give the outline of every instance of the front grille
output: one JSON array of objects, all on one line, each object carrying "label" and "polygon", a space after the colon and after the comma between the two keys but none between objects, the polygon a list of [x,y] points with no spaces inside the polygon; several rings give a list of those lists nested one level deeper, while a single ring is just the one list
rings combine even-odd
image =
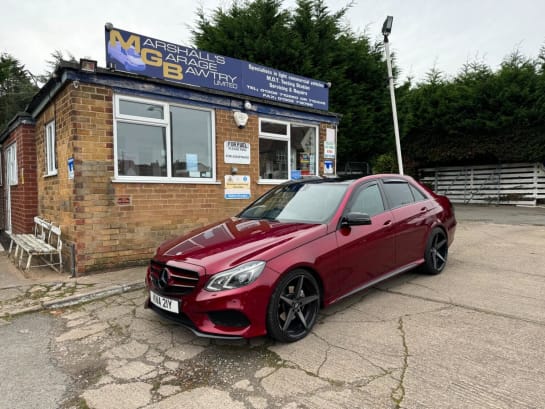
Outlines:
[{"label": "front grille", "polygon": [[[162,293],[174,295],[186,295],[192,292],[197,285],[199,280],[199,276],[198,272],[171,266],[152,260],[150,264],[150,276],[152,285]],[[168,280],[166,284],[161,279],[161,274],[165,268],[168,272]]]}]

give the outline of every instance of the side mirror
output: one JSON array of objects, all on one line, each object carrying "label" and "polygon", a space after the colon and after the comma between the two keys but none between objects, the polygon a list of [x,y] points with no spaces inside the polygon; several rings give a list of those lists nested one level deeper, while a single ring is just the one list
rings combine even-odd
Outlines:
[{"label": "side mirror", "polygon": [[346,227],[362,225],[372,225],[371,218],[368,214],[364,213],[356,212],[350,212],[342,218],[341,223],[341,227]]}]

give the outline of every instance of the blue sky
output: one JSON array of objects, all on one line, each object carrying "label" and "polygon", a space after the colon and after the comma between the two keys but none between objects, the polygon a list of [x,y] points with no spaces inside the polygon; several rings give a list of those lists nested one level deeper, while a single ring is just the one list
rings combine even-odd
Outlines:
[{"label": "blue sky", "polygon": [[[530,57],[536,57],[541,46],[545,44],[545,26],[542,21],[545,14],[545,0],[459,0],[455,1],[435,0],[394,0],[370,1],[356,0],[347,15],[346,22],[355,32],[368,34],[372,40],[381,40],[380,29],[387,15],[395,16],[390,44],[397,57],[397,63],[401,71],[401,79],[411,76],[417,81],[424,79],[426,74],[433,66],[449,75],[456,75],[465,62],[477,60],[486,63],[495,70],[504,58],[516,49]],[[147,0],[115,1],[96,0],[89,2],[66,0],[43,0],[39,2],[25,2],[18,0],[3,0],[4,17],[0,29],[0,52],[6,52],[17,58],[34,74],[42,74],[47,68],[46,62],[54,50],[72,53],[76,58],[89,57],[97,60],[102,67],[105,59],[103,24],[110,21],[117,27],[181,45],[192,46],[189,26],[194,24],[197,8],[201,5],[209,12],[217,7],[229,7],[231,0],[175,1],[151,2]],[[347,2],[326,0],[326,4],[334,11]],[[284,7],[294,7],[295,0],[284,0]]]}]

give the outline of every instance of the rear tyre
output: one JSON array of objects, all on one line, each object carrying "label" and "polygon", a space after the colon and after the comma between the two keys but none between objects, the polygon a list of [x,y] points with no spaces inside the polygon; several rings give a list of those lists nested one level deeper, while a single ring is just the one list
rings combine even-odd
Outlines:
[{"label": "rear tyre", "polygon": [[320,303],[320,296],[319,287],[314,277],[307,270],[297,269],[288,273],[280,280],[271,297],[267,314],[267,324],[268,334],[273,338],[281,342],[293,342],[303,338],[310,332],[316,321],[318,314]]},{"label": "rear tyre", "polygon": [[432,275],[436,275],[442,272],[446,265],[448,256],[448,241],[445,232],[440,228],[435,228],[431,233],[428,239],[425,252],[425,262],[422,267],[424,273]]}]

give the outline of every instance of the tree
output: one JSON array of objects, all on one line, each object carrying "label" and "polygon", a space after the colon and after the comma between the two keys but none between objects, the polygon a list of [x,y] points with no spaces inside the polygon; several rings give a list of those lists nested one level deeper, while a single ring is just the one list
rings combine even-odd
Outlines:
[{"label": "tree", "polygon": [[419,165],[437,165],[543,161],[545,157],[545,81],[542,62],[524,57],[517,51],[506,58],[495,73],[483,62],[472,62],[465,65],[454,79],[447,80],[432,70],[425,82],[412,89],[405,96],[404,104],[406,108],[401,115],[405,136],[404,153]]},{"label": "tree", "polygon": [[6,53],[0,54],[0,130],[4,129],[17,112],[24,111],[26,107],[38,89],[33,77],[18,60]]},{"label": "tree", "polygon": [[47,69],[45,73],[37,77],[38,81],[43,84],[47,82],[52,76],[59,65],[62,61],[77,62],[76,58],[74,56],[70,51],[66,51],[66,57],[63,51],[58,49],[50,54],[51,59],[46,61]]},{"label": "tree", "polygon": [[243,3],[235,2],[226,10],[218,8],[208,18],[201,7],[197,17],[196,27],[192,30],[194,42],[198,48],[332,83],[330,91],[330,111],[342,114],[339,130],[338,147],[338,159],[344,160],[369,161],[373,157],[392,149],[394,145],[393,128],[385,62],[382,57],[382,46],[374,43],[365,35],[356,35],[347,27],[343,26],[343,19],[352,2],[335,12],[330,11],[323,0],[297,0],[295,10],[282,10],[282,0],[248,0]]},{"label": "tree", "polygon": [[197,28],[192,30],[194,41],[197,47],[209,51],[226,55],[233,58],[243,59],[269,66],[287,66],[296,56],[291,34],[285,29],[289,24],[290,16],[289,12],[281,9],[282,0],[257,0],[252,2],[247,1],[242,5],[238,2],[234,2],[227,11],[217,8],[214,12],[211,20],[206,16],[201,6],[197,13]]}]

